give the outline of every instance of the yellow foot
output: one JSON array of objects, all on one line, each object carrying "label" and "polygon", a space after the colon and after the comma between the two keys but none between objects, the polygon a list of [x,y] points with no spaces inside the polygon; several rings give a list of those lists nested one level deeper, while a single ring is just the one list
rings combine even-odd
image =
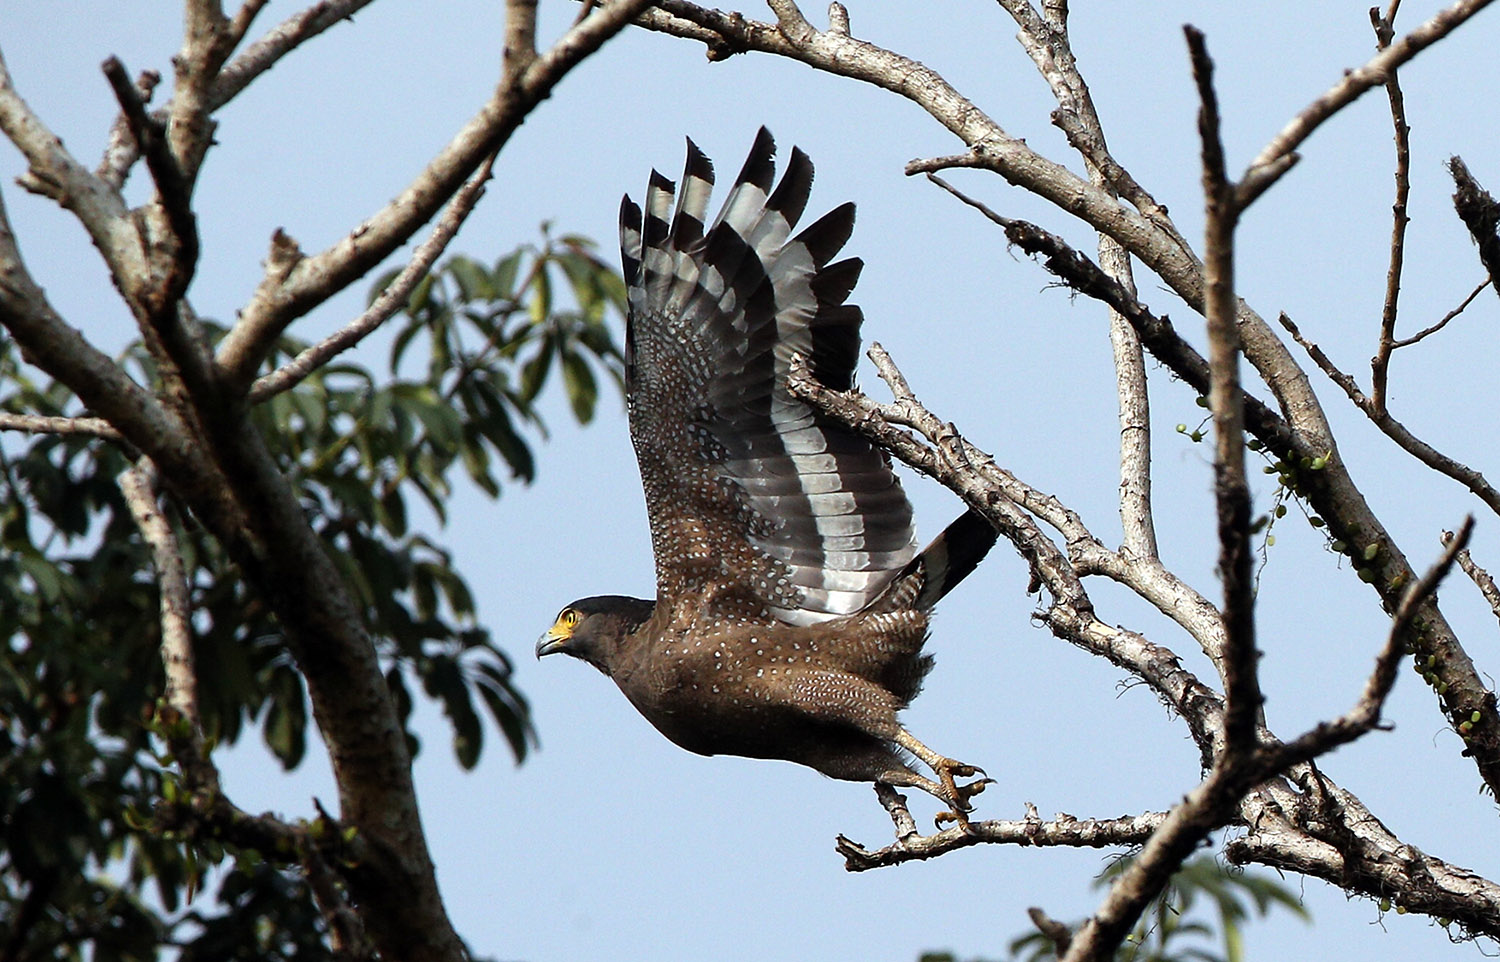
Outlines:
[{"label": "yellow foot", "polygon": [[938,775],[946,797],[958,812],[971,812],[970,798],[982,792],[985,786],[993,780],[985,777],[978,781],[963,785],[957,784],[955,777],[985,776],[983,769],[942,756],[932,761],[932,767]]}]

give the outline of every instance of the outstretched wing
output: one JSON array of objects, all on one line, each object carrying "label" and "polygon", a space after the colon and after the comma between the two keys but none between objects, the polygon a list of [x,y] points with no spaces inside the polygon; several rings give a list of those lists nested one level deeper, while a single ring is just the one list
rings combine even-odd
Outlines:
[{"label": "outstretched wing", "polygon": [[786,171],[773,192],[775,142],[763,127],[733,188],[712,225],[705,220],[713,179],[712,165],[690,140],[680,196],[671,182],[653,170],[643,211],[625,197],[621,211],[622,256],[629,296],[627,391],[632,436],[642,475],[656,560],[659,604],[687,600],[718,615],[808,624],[864,608],[915,555],[911,508],[885,456],[867,440],[828,419],[788,392],[785,383],[793,355],[808,357],[814,377],[833,388],[850,389],[859,345],[860,310],[845,303],[863,264],[855,258],[829,263],[850,236],[854,205],[842,205],[791,237],[809,195],[814,170],[806,155],[794,147]]}]

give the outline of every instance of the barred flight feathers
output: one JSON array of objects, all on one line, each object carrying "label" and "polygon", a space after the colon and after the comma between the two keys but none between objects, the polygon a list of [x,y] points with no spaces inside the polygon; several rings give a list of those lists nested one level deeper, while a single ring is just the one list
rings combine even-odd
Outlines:
[{"label": "barred flight feathers", "polygon": [[642,214],[627,201],[621,219],[622,250],[630,292],[627,375],[632,435],[644,473],[660,593],[672,597],[709,574],[735,582],[725,604],[737,614],[769,615],[790,624],[809,624],[853,613],[869,604],[916,553],[910,508],[882,451],[790,394],[785,383],[793,354],[808,356],[814,376],[835,388],[852,386],[862,315],[846,301],[860,270],[857,258],[829,264],[853,231],[854,205],[838,207],[793,237],[811,190],[813,167],[806,154],[796,149],[774,191],[774,142],[763,128],[718,216],[701,232],[714,169],[691,141],[680,197],[671,181],[653,171]]},{"label": "barred flight feathers", "polygon": [[[815,379],[836,390],[853,387],[863,314],[847,300],[863,267],[857,257],[834,261],[852,233],[855,207],[844,203],[794,235],[810,196],[814,166],[795,147],[777,183],[773,139],[763,127],[716,217],[707,219],[714,167],[690,140],[680,187],[653,170],[642,207],[625,198],[620,209],[621,262],[628,289],[626,388],[631,435],[639,463],[656,563],[655,602],[611,596],[584,599],[566,607],[537,647],[538,655],[561,651],[586,660],[611,676],[641,713],[672,740],[693,751],[789,759],[839,778],[874,781],[889,809],[896,785],[918,787],[948,802],[960,822],[983,782],[959,787],[953,780],[978,771],[934,753],[902,729],[895,714],[916,695],[932,659],[922,654],[932,604],[973,569],[995,541],[995,531],[980,516],[967,512],[919,555],[908,502],[884,452],[790,393],[786,385],[794,356],[805,357]],[[919,774],[909,765],[908,751],[935,771],[938,782]]]}]

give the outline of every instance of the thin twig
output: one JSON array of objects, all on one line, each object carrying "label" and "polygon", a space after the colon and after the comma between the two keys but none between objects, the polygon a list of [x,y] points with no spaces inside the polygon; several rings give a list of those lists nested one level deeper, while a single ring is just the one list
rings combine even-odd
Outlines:
[{"label": "thin twig", "polygon": [[[131,131],[131,125],[122,112],[111,125],[106,147],[94,175],[118,191],[125,183],[130,169],[141,155],[139,144]],[[141,103],[149,103],[162,76],[154,70],[146,70],[137,79],[134,87]]]},{"label": "thin twig", "polygon": [[1408,428],[1387,411],[1378,411],[1369,397],[1364,394],[1352,376],[1338,368],[1317,344],[1304,337],[1295,323],[1284,313],[1279,316],[1281,324],[1327,376],[1345,391],[1350,400],[1388,437],[1401,448],[1427,466],[1462,484],[1496,513],[1500,515],[1500,493],[1488,481],[1482,473],[1444,454],[1413,434]]},{"label": "thin twig", "polygon": [[1241,191],[1252,185],[1259,191],[1263,190],[1295,162],[1295,151],[1322,123],[1373,87],[1384,83],[1392,70],[1410,60],[1422,50],[1446,36],[1489,4],[1492,0],[1460,0],[1392,43],[1361,67],[1345,71],[1340,81],[1311,103],[1268,143],[1249,165],[1241,182]]},{"label": "thin twig", "polygon": [[[1372,360],[1372,379],[1371,402],[1378,411],[1385,411],[1390,358],[1395,346],[1394,337],[1404,257],[1404,240],[1408,221],[1407,210],[1410,187],[1410,128],[1406,121],[1403,96],[1396,70],[1392,68],[1385,82],[1393,125],[1396,159],[1394,178],[1395,190],[1392,211],[1393,219],[1386,290],[1376,354]],[[1400,0],[1393,0],[1385,15],[1380,14],[1378,8],[1371,8],[1370,17],[1377,36],[1377,46],[1381,51],[1390,45],[1394,37],[1394,18]]]},{"label": "thin twig", "polygon": [[[1476,586],[1492,609],[1496,617],[1500,620],[1500,589],[1491,575],[1483,568],[1474,562],[1468,549],[1463,547],[1455,557],[1460,567]],[[1449,545],[1454,537],[1451,532],[1443,531],[1442,544]]]},{"label": "thin twig", "polygon": [[1278,769],[1312,759],[1360,737],[1378,726],[1382,709],[1396,679],[1402,657],[1410,651],[1410,632],[1423,604],[1436,594],[1437,589],[1468,542],[1474,526],[1474,518],[1469,516],[1456,535],[1445,538],[1446,550],[1436,563],[1415,583],[1411,585],[1393,616],[1386,642],[1377,656],[1376,665],[1358,701],[1347,713],[1329,722],[1321,723],[1298,738],[1269,752],[1275,760],[1268,763]]},{"label": "thin twig", "polygon": [[1052,821],[1033,819],[973,821],[967,830],[955,826],[929,836],[909,836],[884,848],[869,850],[842,836],[838,840],[838,851],[845,856],[847,870],[857,872],[936,857],[958,849],[978,844],[1015,844],[1042,847],[1102,847],[1139,845],[1162,823],[1165,813],[1147,812],[1139,815],[1114,818],[1080,820],[1061,813]]},{"label": "thin twig", "polygon": [[1393,342],[1392,348],[1400,348],[1412,345],[1441,330],[1451,321],[1464,311],[1485,289],[1491,285],[1491,281],[1487,278],[1479,283],[1467,297],[1455,308],[1447,313],[1435,324],[1407,338],[1397,340]]},{"label": "thin twig", "polygon": [[256,380],[247,394],[249,403],[256,404],[293,387],[338,354],[353,347],[387,320],[406,303],[411,292],[441,255],[482,196],[496,155],[492,153],[476,173],[455,195],[435,225],[431,234],[414,252],[409,262],[362,314],[339,331],[303,351],[282,367]]},{"label": "thin twig", "polygon": [[374,0],[321,0],[290,16],[252,43],[218,72],[209,94],[209,108],[213,112],[223,107],[258,77],[303,43],[335,25],[352,20],[353,15]]}]

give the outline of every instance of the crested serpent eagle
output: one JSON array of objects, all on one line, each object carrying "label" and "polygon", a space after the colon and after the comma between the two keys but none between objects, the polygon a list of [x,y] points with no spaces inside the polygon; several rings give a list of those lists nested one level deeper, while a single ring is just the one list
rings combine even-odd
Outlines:
[{"label": "crested serpent eagle", "polygon": [[[922,653],[932,605],[976,566],[995,541],[995,530],[977,514],[966,512],[923,552],[916,549],[910,505],[883,451],[790,393],[785,382],[794,356],[805,357],[813,378],[833,389],[852,389],[862,314],[846,301],[863,266],[855,257],[830,263],[852,233],[855,206],[844,203],[792,237],[810,192],[814,168],[798,148],[773,191],[775,143],[763,127],[717,218],[706,221],[714,168],[690,140],[681,189],[653,170],[642,211],[626,196],[620,218],[624,278],[627,284],[626,387],[630,430],[642,478],[657,573],[655,601],[616,596],[587,597],[565,607],[537,645],[537,656],[560,652],[585,660],[610,676],[640,713],[673,742],[693,752],[791,760],[840,779],[871,782],[899,825],[911,825],[896,787],[921,788],[952,808],[938,818],[966,823],[971,798],[985,782],[954,782],[983,772],[932,751],[905,730],[896,714],[915,697],[933,659]],[[934,771],[935,780],[914,769],[912,755]]]}]

